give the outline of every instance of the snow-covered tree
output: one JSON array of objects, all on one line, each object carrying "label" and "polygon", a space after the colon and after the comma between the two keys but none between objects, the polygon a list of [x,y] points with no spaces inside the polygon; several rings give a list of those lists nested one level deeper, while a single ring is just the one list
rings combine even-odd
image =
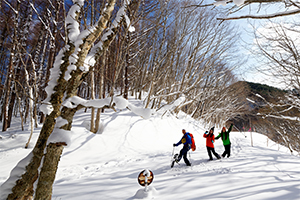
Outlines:
[{"label": "snow-covered tree", "polygon": [[[228,21],[221,24],[215,19],[218,13],[205,8],[199,9],[183,9],[188,1],[171,1],[167,4],[157,5],[157,10],[153,11],[161,14],[154,15],[156,24],[141,21],[141,25],[147,27],[147,32],[143,32],[143,36],[142,41],[148,41],[145,45],[145,50],[140,52],[137,56],[139,71],[139,79],[135,81],[147,91],[146,106],[157,109],[172,108],[170,112],[183,110],[196,118],[204,117],[203,113],[205,109],[209,109],[208,102],[212,105],[232,105],[236,101],[227,99],[227,103],[213,102],[222,91],[225,96],[225,89],[230,83],[234,81],[234,77],[231,72],[233,68],[239,66],[241,60],[237,60],[233,52],[239,36],[235,28]],[[174,102],[178,102],[184,95],[185,100],[175,107],[165,105],[165,103],[174,105]],[[219,110],[221,114],[214,116],[221,116],[225,112],[221,112],[223,106],[219,106]],[[217,110],[213,109],[210,111],[214,112]],[[220,124],[222,120],[217,120]],[[213,119],[208,117],[205,119]]]},{"label": "snow-covered tree", "polygon": [[[31,197],[35,192],[35,199],[50,199],[52,192],[52,186],[59,160],[64,146],[69,145],[70,132],[72,125],[72,120],[76,111],[84,107],[110,107],[114,105],[121,108],[130,107],[132,111],[137,110],[125,102],[117,98],[111,98],[100,101],[88,102],[76,97],[77,90],[83,78],[95,64],[96,60],[107,48],[113,39],[116,31],[124,18],[126,25],[130,27],[130,21],[126,14],[126,10],[131,2],[127,0],[124,1],[115,16],[112,22],[108,25],[115,7],[116,0],[109,0],[104,7],[98,20],[88,29],[82,30],[80,20],[81,12],[84,5],[84,0],[74,0],[65,21],[66,25],[65,47],[61,49],[55,60],[53,67],[51,70],[50,81],[46,89],[47,97],[41,109],[47,115],[39,136],[38,140],[32,152],[17,165],[13,170],[12,175],[1,188],[1,193],[4,199],[26,199]],[[37,189],[33,192],[33,184],[38,178]]]},{"label": "snow-covered tree", "polygon": [[18,28],[20,25],[20,13],[21,3],[17,1],[16,9],[14,10],[13,25],[13,31],[11,34],[12,44],[10,48],[10,56],[8,66],[6,72],[5,90],[3,102],[2,107],[2,114],[3,122],[2,131],[6,131],[9,127],[10,125],[10,121],[11,117],[9,115],[9,111],[12,113],[11,109],[12,107],[8,105],[15,100],[12,98],[16,95],[12,95],[12,91],[14,88],[14,83],[13,78],[15,74],[14,75],[14,70],[17,70],[19,62],[19,56],[18,56],[20,52],[18,50]]}]

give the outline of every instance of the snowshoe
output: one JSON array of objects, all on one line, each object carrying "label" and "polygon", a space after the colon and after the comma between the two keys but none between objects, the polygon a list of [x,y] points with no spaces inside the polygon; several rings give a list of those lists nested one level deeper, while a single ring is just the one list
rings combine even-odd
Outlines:
[{"label": "snowshoe", "polygon": [[175,154],[173,157],[173,159],[171,164],[171,168],[173,168],[173,167],[176,161],[177,164],[178,163],[178,159],[177,161],[178,157],[178,154]]}]

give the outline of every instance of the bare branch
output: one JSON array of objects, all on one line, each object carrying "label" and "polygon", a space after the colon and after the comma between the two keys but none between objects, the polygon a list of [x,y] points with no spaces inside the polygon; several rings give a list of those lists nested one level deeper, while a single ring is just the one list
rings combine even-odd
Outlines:
[{"label": "bare branch", "polygon": [[[269,19],[279,17],[292,15],[300,13],[300,5],[297,3],[293,1],[273,0],[245,0],[242,5],[239,5],[237,9],[238,10],[231,11],[227,11],[229,15],[230,14],[234,13],[251,4],[259,3],[260,4],[284,3],[285,7],[296,7],[297,9],[289,11],[279,12],[263,15],[246,15],[234,17],[226,17],[218,18],[216,19],[224,21],[227,20],[233,20],[249,18],[254,19]],[[196,7],[194,8],[208,7],[212,6],[215,7],[219,5],[223,5],[224,6],[227,4],[233,3],[233,1],[231,0],[225,1],[227,0],[217,0],[213,2],[215,3],[206,4],[198,3],[200,4],[186,6],[183,8],[187,8]],[[259,6],[257,13],[259,13],[261,7]],[[237,6],[233,6],[232,9],[237,7]]]},{"label": "bare branch", "polygon": [[228,20],[235,20],[248,18],[255,19],[269,19],[279,17],[291,15],[298,14],[300,13],[300,9],[298,9],[294,10],[285,12],[281,12],[268,15],[257,15],[259,16],[251,15],[247,15],[235,17],[221,18],[217,18],[217,20],[223,20],[221,21]]}]

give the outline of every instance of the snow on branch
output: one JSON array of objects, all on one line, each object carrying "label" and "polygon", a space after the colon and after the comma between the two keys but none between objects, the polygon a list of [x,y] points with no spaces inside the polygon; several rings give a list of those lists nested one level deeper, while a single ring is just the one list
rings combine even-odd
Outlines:
[{"label": "snow on branch", "polygon": [[180,95],[182,96],[180,97],[170,104],[163,105],[162,107],[157,110],[158,112],[159,110],[164,113],[167,111],[171,111],[173,110],[184,103],[186,101],[186,97],[184,95]]},{"label": "snow on branch", "polygon": [[78,21],[77,21],[79,13],[80,13],[81,9],[81,8],[84,4],[84,0],[73,0],[73,4],[68,13],[66,18],[66,22],[68,37],[70,41],[70,42],[75,43],[79,34],[80,34],[80,30],[79,28],[80,26]]},{"label": "snow on branch", "polygon": [[[74,39],[76,36],[76,40],[72,43],[75,45],[75,50],[68,60],[70,60],[70,64],[68,68],[68,70],[65,75],[65,80],[67,80],[68,81],[71,77],[71,72],[77,70],[77,68],[83,72],[88,72],[91,66],[94,66],[95,62],[95,60],[91,60],[91,62],[86,62],[86,60],[90,57],[88,53],[91,48],[92,44],[96,41],[106,27],[108,19],[109,19],[114,8],[115,0],[114,2],[113,0],[108,3],[105,6],[103,14],[100,16],[98,21],[90,28],[81,32],[80,31],[76,31],[75,24],[76,26],[75,20],[73,26],[71,26],[72,29],[73,27],[75,31],[74,35]],[[77,11],[72,11],[70,15],[73,20],[74,16],[74,12],[77,13],[75,12]],[[74,9],[75,10],[76,6]]]},{"label": "snow on branch", "polygon": [[52,39],[54,40],[55,39],[49,26],[50,25],[47,25],[39,14],[39,12],[38,12],[33,4],[34,3],[29,2],[31,3],[29,3],[32,8],[35,12],[37,16],[40,21],[44,26],[47,31]]},{"label": "snow on branch", "polygon": [[[65,23],[66,23],[68,32],[69,41],[71,44],[68,44],[60,50],[58,54],[55,58],[55,61],[53,65],[53,68],[50,69],[50,76],[48,85],[45,89],[46,93],[47,93],[47,97],[44,101],[44,104],[40,106],[41,111],[45,114],[50,114],[53,110],[53,106],[50,102],[52,94],[54,94],[55,90],[54,89],[58,84],[58,79],[59,79],[61,75],[63,75],[60,69],[61,65],[67,61],[63,59],[63,58],[67,52],[71,52],[71,46],[69,45],[73,44],[74,46],[79,42],[76,42],[78,37],[80,33],[79,26],[80,26],[77,20],[81,8],[84,4],[84,0],[73,0],[74,5],[71,7],[67,15]],[[71,69],[75,69],[75,68],[71,63],[71,66],[69,64],[68,71],[70,73]],[[74,56],[77,56],[75,55],[69,57],[71,57],[71,62],[72,64],[74,60]],[[68,73],[64,73],[64,77],[70,77],[70,75],[65,75],[68,74]]]},{"label": "snow on branch", "polygon": [[71,145],[71,141],[72,131],[62,129],[58,128],[54,128],[54,129],[52,133],[49,137],[47,141],[47,145],[51,143],[61,144],[67,147],[69,147]]},{"label": "snow on branch", "polygon": [[86,100],[82,98],[77,96],[73,96],[73,97],[68,98],[62,105],[68,108],[72,108],[71,109],[75,108],[79,105],[86,107],[103,108],[103,107],[111,105],[110,104],[111,100],[110,96],[109,98],[102,99],[90,100]]},{"label": "snow on branch", "polygon": [[[130,26],[130,21],[128,17],[125,17],[127,8],[130,1],[126,0],[123,5],[118,11],[115,19],[111,26],[108,30],[103,36],[99,43],[92,48],[92,44],[96,41],[106,27],[107,22],[110,17],[112,12],[114,9],[115,1],[113,0],[106,4],[106,6],[102,15],[96,23],[90,28],[84,31],[80,31],[80,25],[78,21],[77,21],[81,8],[84,4],[84,0],[73,0],[74,5],[70,9],[66,19],[67,29],[68,38],[69,36],[68,44],[61,50],[56,58],[53,68],[51,70],[50,81],[46,89],[47,95],[47,99],[43,102],[50,102],[51,96],[55,92],[54,89],[57,85],[57,80],[62,76],[66,82],[71,82],[76,78],[71,75],[73,71],[80,71],[85,73],[88,72],[91,66],[94,66],[95,62],[95,55],[98,49],[103,50],[103,43],[108,47],[107,40],[112,41],[115,35],[114,29],[120,25],[124,16],[127,26]],[[47,104],[42,105],[41,110],[46,114],[50,114],[53,109],[53,105],[45,103]],[[59,67],[66,62],[65,64],[67,69],[63,74]],[[68,60],[63,60],[64,54],[72,54],[68,56]]]},{"label": "snow on branch", "polygon": [[[61,49],[58,55],[56,56],[54,65],[51,70],[50,79],[49,83],[46,89],[47,98],[41,108],[42,112],[46,114],[50,114],[53,110],[54,106],[50,104],[51,96],[58,92],[57,95],[60,93],[65,92],[66,86],[69,84],[65,81],[71,82],[74,81],[79,73],[89,71],[84,69],[83,64],[86,58],[87,53],[93,44],[101,34],[106,27],[108,21],[114,8],[115,2],[114,0],[108,1],[111,3],[107,3],[102,17],[98,21],[95,26],[88,30],[80,32],[80,25],[78,19],[81,8],[84,4],[84,0],[73,0],[74,5],[70,9],[67,16],[65,22],[67,25],[67,31],[68,43],[65,47]],[[74,76],[74,77],[70,74],[74,71],[78,71]],[[63,70],[60,68],[63,67]]]},{"label": "snow on branch", "polygon": [[41,105],[40,110],[45,114],[49,114],[53,111],[53,107],[51,103],[50,102],[51,96],[54,92],[54,88],[57,84],[57,81],[60,75],[60,65],[64,62],[63,59],[64,53],[68,50],[69,46],[67,45],[61,49],[55,59],[55,61],[53,65],[53,68],[50,69],[50,76],[48,85],[45,89],[47,96],[47,98],[45,99],[43,104]]},{"label": "snow on branch", "polygon": [[268,114],[266,115],[259,113],[257,113],[257,115],[262,116],[265,118],[269,117],[271,118],[275,118],[284,120],[299,121],[299,117],[293,117],[282,115],[279,116],[277,115]]},{"label": "snow on branch", "polygon": [[140,108],[133,105],[129,103],[130,102],[122,97],[110,97],[102,99],[88,100],[86,100],[77,96],[73,96],[73,97],[68,98],[62,105],[69,108],[75,108],[80,105],[86,107],[91,107],[98,108],[109,107],[113,108],[114,106],[119,109],[123,109],[127,108],[137,115],[138,115],[146,119],[150,118],[151,113],[151,109],[145,108]]},{"label": "snow on branch", "polygon": [[14,9],[12,5],[8,2],[5,0],[3,0],[4,2],[5,3],[10,7],[15,14],[18,14],[18,11]]},{"label": "snow on branch", "polygon": [[70,130],[66,130],[62,128],[64,125],[68,124],[68,121],[60,116],[56,119],[56,123],[51,135],[49,137],[47,141],[47,145],[51,143],[61,144],[67,147],[68,147],[71,145],[71,141],[72,131]]},{"label": "snow on branch", "polygon": [[104,34],[103,35],[99,42],[95,45],[93,47],[88,54],[85,60],[84,64],[86,69],[88,69],[95,64],[97,59],[97,55],[100,55],[101,53],[115,37],[117,29],[121,24],[123,18],[124,18],[129,31],[131,32],[135,31],[134,27],[131,26],[131,23],[129,18],[126,13],[127,8],[130,2],[129,0],[125,0],[123,5],[118,11],[116,15],[116,17],[108,29],[108,31]]},{"label": "snow on branch", "polygon": [[256,104],[256,102],[255,101],[248,98],[246,98],[246,100],[254,104]]},{"label": "snow on branch", "polygon": [[15,183],[25,172],[25,168],[33,157],[33,151],[26,156],[26,157],[19,161],[17,165],[13,168],[8,179],[1,185],[0,190],[0,199],[3,200],[11,193],[11,190]]}]

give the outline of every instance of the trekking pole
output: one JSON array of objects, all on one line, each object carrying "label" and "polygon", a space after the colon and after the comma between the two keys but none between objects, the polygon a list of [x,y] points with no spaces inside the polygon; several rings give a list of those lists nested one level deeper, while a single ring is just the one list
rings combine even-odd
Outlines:
[{"label": "trekking pole", "polygon": [[244,134],[246,133],[241,132],[239,128],[236,127],[236,125],[233,126],[241,133],[245,136],[246,139],[248,137]]},{"label": "trekking pole", "polygon": [[172,162],[173,158],[175,146],[173,146],[172,157],[171,155],[171,160]]}]

